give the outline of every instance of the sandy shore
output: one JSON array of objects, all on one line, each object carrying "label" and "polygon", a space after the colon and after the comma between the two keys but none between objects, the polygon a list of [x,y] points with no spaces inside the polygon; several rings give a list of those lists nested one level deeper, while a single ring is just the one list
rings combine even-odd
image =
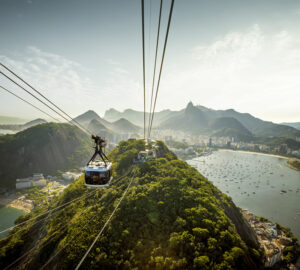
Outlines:
[{"label": "sandy shore", "polygon": [[0,205],[8,206],[11,207],[22,210],[28,213],[31,212],[34,207],[33,202],[30,200],[26,199],[24,195],[23,196],[19,196],[15,194],[12,194],[8,196],[1,195],[0,198]]},{"label": "sandy shore", "polygon": [[249,154],[255,154],[269,156],[280,158],[288,160],[289,158],[285,156],[283,156],[272,154],[257,152],[248,151],[240,150],[223,149],[222,149],[217,149],[220,151],[236,152],[244,153]]}]

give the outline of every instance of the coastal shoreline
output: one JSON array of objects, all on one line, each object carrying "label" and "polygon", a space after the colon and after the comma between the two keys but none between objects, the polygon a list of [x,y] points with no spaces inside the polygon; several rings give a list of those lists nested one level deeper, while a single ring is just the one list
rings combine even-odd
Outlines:
[{"label": "coastal shoreline", "polygon": [[293,166],[287,162],[286,161],[285,165],[290,168],[297,171],[300,171],[300,169],[297,168]]},{"label": "coastal shoreline", "polygon": [[278,155],[266,153],[257,152],[251,151],[241,150],[237,150],[227,149],[221,148],[217,150],[232,152],[237,152],[251,154],[256,154],[260,155],[269,156],[280,158],[288,160],[289,158],[285,156]]},{"label": "coastal shoreline", "polygon": [[16,194],[12,194],[8,196],[5,196],[1,195],[0,198],[0,205],[10,207],[21,210],[27,213],[29,213],[33,210],[34,206],[32,201],[24,198],[26,197],[24,196],[17,196]]}]

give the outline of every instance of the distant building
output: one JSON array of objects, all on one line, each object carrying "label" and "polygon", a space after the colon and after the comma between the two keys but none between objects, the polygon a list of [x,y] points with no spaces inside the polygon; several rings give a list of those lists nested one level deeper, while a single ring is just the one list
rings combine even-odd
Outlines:
[{"label": "distant building", "polygon": [[209,141],[208,146],[211,147],[212,147],[212,138],[209,138]]},{"label": "distant building", "polygon": [[280,153],[286,154],[288,149],[288,148],[287,144],[281,144],[279,150]]},{"label": "distant building", "polygon": [[28,178],[24,178],[22,179],[16,179],[16,189],[24,189],[32,187],[31,180]]},{"label": "distant building", "polygon": [[46,179],[44,178],[43,174],[38,173],[34,173],[32,177],[17,179],[16,180],[16,189],[23,189],[30,188],[35,186],[39,187],[43,187],[47,185]]},{"label": "distant building", "polygon": [[259,151],[260,150],[259,145],[254,145],[254,151]]},{"label": "distant building", "polygon": [[63,174],[62,173],[62,177],[66,180],[72,181],[75,180],[81,176],[81,173],[78,174],[78,173],[67,172]]}]

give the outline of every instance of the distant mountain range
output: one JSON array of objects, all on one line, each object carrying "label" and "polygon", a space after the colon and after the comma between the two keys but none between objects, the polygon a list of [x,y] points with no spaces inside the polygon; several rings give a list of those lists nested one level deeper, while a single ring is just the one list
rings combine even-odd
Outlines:
[{"label": "distant mountain range", "polygon": [[285,125],[293,127],[299,130],[300,130],[300,122],[285,122],[280,124]]},{"label": "distant mountain range", "polygon": [[[143,125],[144,117],[144,113],[142,112],[131,109],[127,109],[122,112],[120,112],[114,109],[110,109],[105,112],[104,119],[111,122],[116,121],[122,118],[126,119],[136,125],[142,127]],[[168,110],[164,110],[159,112],[155,113],[155,124],[158,125],[158,124],[179,113],[180,112]],[[150,118],[149,117],[149,113],[146,113],[146,119]]]},{"label": "distant mountain range", "polygon": [[[157,127],[160,129],[168,129],[176,131],[182,131],[194,134],[201,134],[213,136],[224,136],[235,137],[236,139],[249,141],[254,139],[256,137],[282,137],[295,139],[295,138],[300,137],[300,131],[295,128],[288,125],[277,124],[259,119],[248,113],[240,113],[232,109],[224,110],[213,110],[200,105],[196,106],[191,102],[189,102],[186,108],[179,111],[174,111],[166,110],[156,113],[153,126]],[[134,123],[143,123],[143,112],[134,111],[130,109],[120,112],[114,109],[110,109],[105,112],[104,120],[116,120],[119,118],[124,118]]]},{"label": "distant mountain range", "polygon": [[102,132],[109,134],[114,134],[112,133],[121,134],[126,133],[131,134],[138,133],[141,129],[139,126],[135,125],[128,120],[124,118],[120,118],[112,122],[109,121],[102,118],[97,114],[93,111],[89,110],[75,118],[75,120],[84,126],[93,131],[101,133]]},{"label": "distant mountain range", "polygon": [[[261,140],[261,138],[275,138],[280,137],[292,139],[300,138],[300,123],[291,123],[277,124],[257,118],[248,113],[241,113],[232,109],[224,110],[215,110],[198,105],[196,106],[190,101],[185,109],[177,111],[165,110],[155,113],[153,127],[162,130],[180,131],[196,135],[205,135],[215,137],[233,137],[237,140],[244,141],[248,141]],[[102,118],[95,112],[90,110],[76,117],[75,120],[93,132],[110,140],[121,134],[130,134],[138,136],[142,131],[144,116],[143,112],[128,109],[121,112],[114,109],[110,109],[105,112],[104,118]],[[19,131],[40,124],[47,122],[42,119],[36,119],[25,124],[19,125],[0,125],[0,129],[5,129]],[[148,120],[149,115],[147,112],[146,116]]]},{"label": "distant mountain range", "polygon": [[47,123],[47,121],[43,119],[37,119],[30,121],[24,124],[10,124],[0,125],[0,129],[4,129],[16,131],[21,131],[34,126],[40,124]]},{"label": "distant mountain range", "polygon": [[5,116],[0,115],[0,125],[7,125],[11,124],[18,125],[16,124],[20,125],[25,123],[29,121],[26,119],[21,118],[17,117]]}]

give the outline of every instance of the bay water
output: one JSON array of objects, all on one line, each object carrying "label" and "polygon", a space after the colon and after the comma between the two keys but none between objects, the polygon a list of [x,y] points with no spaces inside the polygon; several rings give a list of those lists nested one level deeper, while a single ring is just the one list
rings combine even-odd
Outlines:
[{"label": "bay water", "polygon": [[199,157],[186,161],[195,168],[223,192],[230,196],[236,205],[241,208],[247,209],[257,215],[265,217],[272,221],[280,224],[291,229],[300,242],[300,172],[287,167],[285,164],[287,160],[286,158],[256,153],[237,151],[218,150],[207,156]]}]

